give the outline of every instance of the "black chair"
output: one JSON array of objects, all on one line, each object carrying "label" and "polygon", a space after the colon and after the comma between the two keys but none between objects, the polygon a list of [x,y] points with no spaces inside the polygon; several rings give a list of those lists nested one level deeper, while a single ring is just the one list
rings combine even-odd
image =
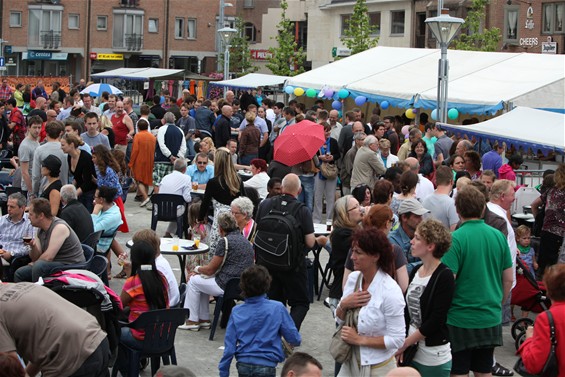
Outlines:
[{"label": "black chair", "polygon": [[211,341],[213,340],[220,316],[220,313],[222,313],[226,320],[228,319],[230,314],[233,307],[233,300],[242,300],[241,293],[240,282],[240,278],[232,278],[227,282],[225,287],[224,294],[216,297],[216,301],[213,321],[211,325],[211,329],[209,339]]},{"label": "black chair", "polygon": [[98,276],[106,286],[109,286],[108,276],[107,269],[107,264],[108,262],[106,257],[102,255],[94,255],[94,256],[91,262],[89,271],[92,272]]},{"label": "black chair", "polygon": [[181,283],[179,286],[179,301],[176,307],[183,308],[184,306],[185,298],[186,294],[187,284],[185,283]]},{"label": "black chair", "polygon": [[332,274],[332,272],[333,264],[331,260],[331,255],[322,273],[322,280],[320,283],[319,289],[318,291],[317,300],[320,301],[322,293],[324,286],[326,286],[329,290],[331,287],[330,281]]},{"label": "black chair", "polygon": [[167,194],[156,194],[151,197],[152,207],[151,229],[155,231],[157,226],[157,221],[169,221],[167,222],[176,221],[177,223],[177,234],[181,239],[182,237],[184,226],[184,216],[177,216],[177,206],[184,206],[186,211],[186,203],[184,199],[181,195]]},{"label": "black chair", "polygon": [[81,263],[74,264],[70,264],[59,266],[54,267],[49,271],[48,275],[51,275],[57,272],[74,269],[90,270],[91,263],[93,259],[94,255],[94,251],[89,245],[81,244],[85,258],[85,262]]},{"label": "black chair", "polygon": [[99,230],[101,231],[94,232],[88,235],[85,239],[81,241],[81,243],[90,246],[96,253],[97,247],[97,245],[104,231],[105,230]]},{"label": "black chair", "polygon": [[[144,330],[145,334],[141,349],[134,349],[120,343],[118,350],[118,360],[128,359],[127,376],[138,376],[140,368],[140,358],[151,358],[151,376],[155,375],[160,366],[160,360],[162,357],[164,366],[170,364],[177,365],[174,343],[176,332],[179,325],[184,324],[187,313],[187,309],[168,309],[154,310],[143,313],[133,322],[124,325],[133,329]],[[119,370],[118,366],[114,365],[112,372],[112,377],[116,377]]]}]

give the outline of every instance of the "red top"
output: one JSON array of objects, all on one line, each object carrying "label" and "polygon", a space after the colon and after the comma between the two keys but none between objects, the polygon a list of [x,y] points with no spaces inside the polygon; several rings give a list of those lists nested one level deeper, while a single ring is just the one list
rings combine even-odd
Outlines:
[{"label": "red top", "polygon": [[[547,360],[550,350],[551,343],[550,338],[550,331],[548,318],[546,312],[538,314],[534,324],[534,333],[532,337],[526,340],[518,350],[517,353],[521,355],[526,369],[532,374],[540,374]],[[558,375],[563,376],[565,372],[565,302],[553,302],[550,310],[553,316],[555,327],[557,341],[556,352],[560,374]]]},{"label": "red top", "polygon": [[116,115],[117,114],[112,115],[111,120],[113,126],[112,128],[114,132],[115,136],[115,144],[123,145],[127,145],[127,135],[129,132],[127,125],[123,121],[126,115],[124,112],[121,117]]}]

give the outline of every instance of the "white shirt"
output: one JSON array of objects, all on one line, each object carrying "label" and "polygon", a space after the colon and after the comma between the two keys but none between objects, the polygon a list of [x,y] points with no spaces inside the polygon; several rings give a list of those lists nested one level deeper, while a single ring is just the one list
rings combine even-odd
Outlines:
[{"label": "white shirt", "polygon": [[[405,324],[404,313],[405,301],[401,290],[398,284],[387,274],[379,270],[373,279],[368,289],[371,296],[369,303],[360,309],[358,323],[358,331],[360,335],[373,337],[384,336],[385,349],[380,349],[361,346],[360,349],[361,363],[363,366],[377,364],[387,360],[394,355],[399,348],[403,345],[405,337]],[[343,290],[343,299],[354,291],[360,271],[355,271],[350,274]],[[336,321],[340,324],[344,322],[336,317]]]},{"label": "white shirt", "polygon": [[187,203],[191,202],[191,179],[189,175],[180,172],[175,170],[171,173],[167,175],[162,179],[159,191],[160,194],[169,194],[182,195],[184,199]]},{"label": "white shirt", "polygon": [[433,194],[435,190],[432,182],[421,174],[418,174],[419,179],[418,183],[416,187],[416,198],[421,202],[425,200],[428,196]]},{"label": "white shirt", "polygon": [[270,179],[269,175],[265,172],[261,172],[253,176],[248,180],[244,182],[244,187],[250,187],[255,188],[258,192],[261,199],[265,199],[268,195],[267,184]]},{"label": "white shirt", "polygon": [[341,131],[343,127],[339,122],[336,122],[336,124],[332,126],[331,125],[331,130],[330,137],[334,138],[336,141],[340,139],[339,138]]},{"label": "white shirt", "polygon": [[270,109],[266,109],[266,119],[270,120],[273,125],[275,122],[276,114],[275,116],[274,110],[269,108]]},{"label": "white shirt", "polygon": [[180,298],[180,294],[178,284],[169,263],[161,253],[155,260],[155,263],[158,271],[162,273],[165,277],[167,281],[168,285],[168,290],[169,306],[172,307],[178,304]]},{"label": "white shirt", "polygon": [[487,205],[488,209],[494,213],[505,219],[507,226],[507,239],[508,245],[510,249],[511,257],[513,265],[513,281],[512,288],[514,288],[516,284],[516,267],[517,245],[514,230],[510,222],[507,217],[507,212],[500,206],[492,202],[488,202]]},{"label": "white shirt", "polygon": [[399,159],[397,156],[389,153],[389,154],[386,159],[386,166],[384,163],[384,161],[381,155],[381,153],[379,150],[378,154],[382,161],[383,161],[383,166],[384,164],[386,169],[391,168],[394,164],[398,163]]}]

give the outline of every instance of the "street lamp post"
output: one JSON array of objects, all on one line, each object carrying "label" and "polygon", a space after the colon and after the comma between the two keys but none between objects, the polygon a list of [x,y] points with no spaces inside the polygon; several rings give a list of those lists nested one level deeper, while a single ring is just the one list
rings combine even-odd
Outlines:
[{"label": "street lamp post", "polygon": [[219,34],[225,48],[224,53],[224,80],[227,80],[229,77],[229,50],[230,44],[233,38],[237,32],[237,30],[229,27],[225,27],[218,30],[218,34]]},{"label": "street lamp post", "polygon": [[432,32],[439,43],[441,51],[441,57],[438,64],[438,81],[437,104],[438,120],[443,123],[447,123],[447,99],[448,87],[449,65],[447,57],[447,49],[451,41],[461,26],[464,22],[464,19],[453,17],[448,14],[448,9],[442,9],[439,16],[426,19],[424,23],[428,24]]}]

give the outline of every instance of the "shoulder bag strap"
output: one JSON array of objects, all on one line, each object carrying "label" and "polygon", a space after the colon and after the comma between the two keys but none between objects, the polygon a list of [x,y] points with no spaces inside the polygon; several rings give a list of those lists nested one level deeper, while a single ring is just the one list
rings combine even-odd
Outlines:
[{"label": "shoulder bag strap", "polygon": [[550,338],[552,346],[556,346],[557,345],[556,332],[554,321],[552,313],[548,310],[546,310],[546,313],[548,318],[550,329]]}]

